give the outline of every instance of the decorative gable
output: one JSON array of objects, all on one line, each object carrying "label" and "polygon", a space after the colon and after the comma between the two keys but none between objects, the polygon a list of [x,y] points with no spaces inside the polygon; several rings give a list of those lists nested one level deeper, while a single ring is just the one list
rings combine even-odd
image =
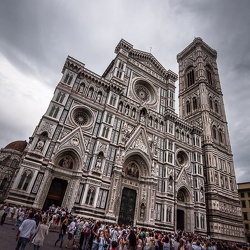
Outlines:
[{"label": "decorative gable", "polygon": [[59,146],[58,149],[60,151],[64,149],[72,149],[72,148],[79,153],[80,156],[83,156],[85,151],[86,151],[86,146],[84,146],[88,144],[88,142],[84,140],[82,132],[80,127],[78,127],[70,133],[65,136],[61,141]]}]

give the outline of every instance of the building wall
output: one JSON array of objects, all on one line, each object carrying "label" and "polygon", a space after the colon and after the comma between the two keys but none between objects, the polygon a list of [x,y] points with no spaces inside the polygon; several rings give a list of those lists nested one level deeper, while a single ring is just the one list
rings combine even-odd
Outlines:
[{"label": "building wall", "polygon": [[238,183],[238,191],[240,202],[242,212],[242,216],[245,230],[245,234],[247,239],[248,244],[250,241],[250,182],[246,182],[248,183]]},{"label": "building wall", "polygon": [[[167,70],[149,53],[134,49],[132,45],[122,39],[115,49],[116,56],[101,77],[86,68],[84,64],[71,57],[67,58],[62,71],[63,75],[55,89],[53,97],[46,112],[35,129],[28,146],[18,173],[7,200],[46,210],[52,204],[68,208],[78,214],[88,218],[103,219],[112,223],[116,222],[170,231],[181,229],[207,234],[207,228],[214,237],[242,239],[242,231],[238,220],[239,210],[229,211],[231,207],[224,206],[218,193],[223,193],[223,200],[227,194],[236,203],[233,166],[227,171],[219,170],[220,183],[222,176],[227,179],[233,189],[228,193],[214,180],[210,181],[209,172],[213,173],[217,166],[212,156],[215,151],[214,142],[209,138],[210,129],[202,126],[202,122],[194,122],[181,112],[179,118],[175,111],[175,83],[178,76],[170,70]],[[223,214],[232,214],[231,219],[237,220],[236,224],[223,226],[223,232],[219,229],[211,230],[209,221],[216,214],[220,213],[222,221],[215,221],[213,226],[219,228],[223,223]],[[209,118],[210,112],[196,113],[195,121]],[[182,87],[184,74],[180,71],[180,84]],[[226,155],[231,164],[232,159],[229,151]],[[210,143],[204,146],[204,138],[208,138]],[[200,88],[206,88],[203,82]],[[180,102],[184,100],[180,93]],[[207,94],[201,90],[202,96]],[[223,131],[227,134],[227,126]],[[228,179],[232,175],[232,183]]]}]

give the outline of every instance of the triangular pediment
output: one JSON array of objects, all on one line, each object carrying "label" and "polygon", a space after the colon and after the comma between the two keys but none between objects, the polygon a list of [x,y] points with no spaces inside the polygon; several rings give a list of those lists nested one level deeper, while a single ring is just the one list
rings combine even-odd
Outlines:
[{"label": "triangular pediment", "polygon": [[66,135],[60,142],[58,149],[60,151],[67,148],[72,150],[73,149],[78,152],[80,156],[83,156],[85,151],[86,151],[86,146],[88,142],[84,138],[80,127],[79,127],[74,130]]},{"label": "triangular pediment", "polygon": [[140,151],[148,157],[149,156],[152,160],[152,146],[149,141],[149,139],[145,130],[143,127],[140,126],[130,134],[130,138],[129,139],[126,143],[125,146],[125,150],[136,150]]},{"label": "triangular pediment", "polygon": [[154,56],[150,53],[138,50],[132,49],[129,53],[129,58],[134,59],[138,62],[145,66],[147,69],[145,70],[150,70],[163,77],[167,77],[165,76],[168,75],[168,71],[164,68]]},{"label": "triangular pediment", "polygon": [[120,53],[124,54],[130,58],[135,60],[138,67],[142,68],[141,65],[146,66],[145,71],[149,72],[153,72],[162,77],[166,79],[166,78],[170,78],[175,81],[179,78],[178,77],[175,73],[170,70],[166,70],[161,64],[151,53],[135,49],[134,49],[132,44],[123,39],[122,38],[116,47],[115,51],[117,54]]},{"label": "triangular pediment", "polygon": [[176,188],[177,190],[181,188],[182,187],[186,187],[189,191],[189,189],[192,185],[190,181],[190,179],[187,173],[185,168],[183,167],[177,178],[177,183]]}]

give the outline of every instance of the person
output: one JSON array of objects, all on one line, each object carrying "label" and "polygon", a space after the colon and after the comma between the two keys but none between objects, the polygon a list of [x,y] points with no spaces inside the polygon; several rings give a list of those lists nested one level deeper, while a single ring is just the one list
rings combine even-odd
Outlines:
[{"label": "person", "polygon": [[1,218],[1,223],[0,224],[3,225],[7,216],[8,215],[10,211],[10,207],[8,203],[6,203],[6,205],[4,207],[4,212]]},{"label": "person", "polygon": [[163,239],[163,250],[170,250],[170,241],[168,236],[166,235]]},{"label": "person", "polygon": [[120,239],[120,249],[123,250],[127,250],[127,243],[128,245],[126,231],[123,231],[121,236]]},{"label": "person", "polygon": [[136,247],[137,250],[142,250],[143,248],[143,244],[142,237],[143,236],[139,235],[137,240]]},{"label": "person", "polygon": [[16,213],[17,208],[16,208],[15,204],[11,211],[11,216],[10,220],[14,221],[13,220]]},{"label": "person", "polygon": [[82,230],[81,236],[82,240],[81,249],[83,250],[87,250],[89,242],[91,235],[91,230],[92,232],[91,225],[90,223],[86,222]]},{"label": "person", "polygon": [[17,215],[17,219],[16,222],[13,226],[12,228],[13,230],[17,227],[19,228],[21,225],[24,219],[25,215],[24,211],[21,207],[19,211],[18,209]]},{"label": "person", "polygon": [[66,242],[66,246],[64,247],[69,248],[69,244],[70,242],[73,238],[74,233],[76,229],[76,219],[73,219],[71,223],[69,224],[68,229],[68,238]]},{"label": "person", "polygon": [[45,218],[41,221],[43,222],[37,226],[39,227],[37,227],[35,235],[32,241],[32,242],[34,245],[34,250],[39,250],[40,246],[42,246],[45,238],[45,235],[48,235],[49,231],[49,228],[47,224],[46,225],[47,221],[47,218]]},{"label": "person", "polygon": [[131,228],[130,233],[128,237],[128,249],[131,250],[135,250],[136,248],[136,242],[137,244],[136,240],[136,236],[134,230],[132,230]]},{"label": "person", "polygon": [[99,247],[99,243],[100,231],[101,223],[98,221],[97,221],[93,228],[92,232],[93,236],[92,246],[91,249],[93,250],[97,250]]},{"label": "person", "polygon": [[30,240],[32,236],[35,232],[36,227],[36,223],[33,219],[34,217],[34,213],[32,212],[30,212],[27,219],[25,219],[19,228],[19,229],[16,236],[17,245],[15,249],[15,250],[19,250],[20,246],[21,248],[21,250],[24,250],[28,241]]},{"label": "person", "polygon": [[56,245],[60,240],[60,248],[62,248],[62,246],[64,239],[65,236],[67,231],[68,219],[66,218],[62,223],[61,228],[59,233],[59,237],[54,244],[55,247]]}]

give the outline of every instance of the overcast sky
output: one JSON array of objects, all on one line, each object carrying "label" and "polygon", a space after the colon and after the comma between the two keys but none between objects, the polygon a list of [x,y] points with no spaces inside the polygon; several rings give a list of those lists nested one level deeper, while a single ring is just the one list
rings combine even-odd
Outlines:
[{"label": "overcast sky", "polygon": [[[229,130],[234,157],[234,163],[238,182],[249,182],[250,138],[250,47],[250,0],[244,0],[121,0],[36,0],[9,1],[0,0],[0,7],[0,147],[4,147],[9,143],[16,140],[27,140],[32,134],[40,119],[45,112],[53,95],[54,89],[61,78],[61,71],[68,54],[84,63],[89,70],[101,75],[115,55],[114,50],[121,38],[126,40],[133,45],[135,49],[151,52],[165,68],[178,73],[177,54],[193,41],[194,37],[200,37],[210,46],[218,52],[218,69],[223,92]],[[176,103],[178,103],[178,93],[176,93]]]}]

